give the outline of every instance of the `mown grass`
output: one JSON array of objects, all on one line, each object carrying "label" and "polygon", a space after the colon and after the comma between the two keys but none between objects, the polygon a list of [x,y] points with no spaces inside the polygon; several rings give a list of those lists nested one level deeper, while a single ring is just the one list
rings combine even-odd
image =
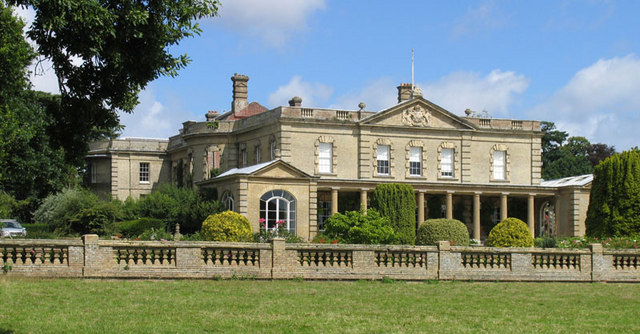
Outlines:
[{"label": "mown grass", "polygon": [[0,333],[277,333],[377,333],[484,332],[527,333],[584,332],[640,333],[640,284],[567,283],[483,283],[453,282],[389,283],[363,281],[353,282],[266,281],[238,280],[189,280],[171,281],[52,279],[33,279],[2,276],[0,280]]}]

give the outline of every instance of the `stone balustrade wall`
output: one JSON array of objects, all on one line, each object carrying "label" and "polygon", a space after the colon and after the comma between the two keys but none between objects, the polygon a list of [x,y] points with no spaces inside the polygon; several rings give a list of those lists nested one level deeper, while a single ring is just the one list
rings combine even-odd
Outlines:
[{"label": "stone balustrade wall", "polygon": [[323,280],[374,280],[386,277],[398,280],[431,280],[518,281],[579,281],[640,282],[640,250],[604,250],[600,244],[594,244],[588,249],[491,248],[485,247],[457,247],[441,241],[438,246],[295,244],[285,244],[281,238],[268,244],[247,243],[191,242],[163,242],[99,240],[96,235],[86,235],[80,240],[0,240],[0,267],[9,275],[45,277],[134,278],[204,278],[308,279]]}]

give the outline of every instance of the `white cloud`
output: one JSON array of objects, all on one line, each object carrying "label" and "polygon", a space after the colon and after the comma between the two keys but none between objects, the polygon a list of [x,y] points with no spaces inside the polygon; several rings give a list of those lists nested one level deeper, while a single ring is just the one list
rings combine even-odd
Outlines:
[{"label": "white cloud", "polygon": [[451,33],[451,37],[455,39],[466,36],[470,36],[497,29],[505,25],[506,19],[500,9],[495,5],[494,1],[486,1],[473,8],[469,8],[463,16],[457,19],[455,24],[452,29]]},{"label": "white cloud", "polygon": [[292,33],[307,29],[307,22],[309,15],[315,11],[320,10],[325,8],[325,0],[273,0],[269,1],[261,0],[232,0],[234,1],[224,2],[220,10],[219,17],[213,18],[214,22],[218,22],[230,29],[247,35],[259,37],[271,46],[277,47],[281,46],[288,40]]},{"label": "white cloud", "polygon": [[348,93],[338,98],[336,103],[330,106],[330,108],[354,110],[357,110],[360,102],[364,102],[366,106],[365,110],[370,111],[379,111],[391,107],[397,103],[397,90],[392,78],[380,78],[366,84],[360,91]]},{"label": "white cloud", "polygon": [[533,117],[540,119],[544,119],[555,122],[558,128],[568,131],[573,135],[584,136],[593,142],[602,142],[610,145],[614,145],[620,150],[639,145],[637,132],[640,127],[640,74],[640,58],[633,54],[625,57],[617,57],[609,59],[602,59],[576,73],[566,86],[557,91],[549,100],[533,109]]},{"label": "white cloud", "polygon": [[308,106],[317,107],[327,101],[331,95],[333,91],[331,87],[323,84],[306,82],[299,76],[293,76],[287,85],[278,87],[277,91],[270,94],[268,98],[268,105],[273,107],[276,106],[288,105],[288,101],[294,96],[298,96],[302,98],[303,106]]},{"label": "white cloud", "polygon": [[[40,57],[34,61],[29,68],[29,78],[35,90],[47,92],[55,94],[59,94],[60,92],[56,75],[52,67],[52,61]],[[26,38],[26,32],[35,19],[35,12],[31,7],[25,8],[19,6],[14,8],[14,12],[18,17],[22,18],[25,23],[25,27],[23,29],[23,35],[32,47],[36,48],[37,46],[33,40]]]},{"label": "white cloud", "polygon": [[515,96],[522,93],[527,89],[529,80],[525,76],[509,71],[504,72],[496,69],[483,77],[476,73],[464,72],[454,72],[443,77],[434,83],[418,84],[418,87],[422,88],[423,96],[427,99],[458,115],[462,115],[464,110],[468,108],[475,111],[487,110],[493,117],[503,117],[508,115],[509,108],[515,101]]},{"label": "white cloud", "polygon": [[193,114],[180,110],[179,101],[176,103],[171,103],[172,107],[168,107],[158,100],[156,92],[154,88],[149,87],[140,93],[139,98],[140,103],[131,114],[125,113],[120,113],[120,123],[126,126],[121,136],[130,137],[142,137],[167,138],[178,133],[178,129],[184,121],[187,121],[189,116]]}]

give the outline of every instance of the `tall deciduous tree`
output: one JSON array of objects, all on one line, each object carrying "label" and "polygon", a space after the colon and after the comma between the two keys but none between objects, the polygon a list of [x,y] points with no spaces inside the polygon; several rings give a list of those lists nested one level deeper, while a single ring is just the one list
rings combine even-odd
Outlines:
[{"label": "tall deciduous tree", "polygon": [[416,223],[415,217],[416,203],[414,191],[412,186],[405,184],[378,184],[373,193],[371,200],[371,207],[377,210],[381,215],[390,219],[391,226],[396,234],[397,241],[402,244],[411,244],[415,243]]},{"label": "tall deciduous tree", "polygon": [[65,149],[66,159],[77,164],[81,163],[89,141],[101,135],[112,132],[119,124],[117,110],[131,112],[138,103],[138,93],[151,81],[161,76],[176,76],[178,70],[186,66],[190,59],[185,55],[174,56],[167,49],[182,39],[201,33],[197,20],[204,17],[216,15],[219,4],[217,0],[156,0],[152,1],[118,0],[7,0],[11,4],[32,7],[36,13],[35,19],[28,32],[28,36],[35,41],[40,55],[51,60],[58,80],[61,93],[60,103],[54,115],[57,124],[49,130],[52,140]]},{"label": "tall deciduous tree", "polygon": [[69,181],[69,174],[73,172],[73,168],[64,162],[64,150],[51,145],[47,131],[50,119],[46,112],[47,106],[56,103],[56,99],[50,95],[29,90],[27,67],[35,57],[35,53],[22,36],[23,22],[14,16],[11,9],[0,1],[0,65],[0,190],[5,192],[17,200],[12,214],[25,221],[30,220],[30,212],[39,204],[38,199],[62,188]]},{"label": "tall deciduous tree", "polygon": [[614,147],[599,143],[597,144],[592,144],[584,137],[569,137],[567,132],[557,130],[554,123],[550,122],[542,122],[542,130],[544,133],[542,140],[542,163],[543,161],[542,175],[543,179],[555,179],[592,173],[593,167],[601,161],[615,153]]},{"label": "tall deciduous tree", "polygon": [[635,149],[614,155],[606,159],[595,168],[586,223],[586,235],[599,237],[618,236],[627,236],[640,233],[640,150]]}]

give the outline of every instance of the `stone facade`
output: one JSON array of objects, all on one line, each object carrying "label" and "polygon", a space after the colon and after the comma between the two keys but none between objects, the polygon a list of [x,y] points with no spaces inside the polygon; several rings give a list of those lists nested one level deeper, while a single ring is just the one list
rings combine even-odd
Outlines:
[{"label": "stone facade", "polygon": [[604,250],[600,244],[594,244],[586,250],[558,249],[463,247],[450,246],[449,242],[440,242],[438,246],[292,244],[285,244],[284,239],[275,238],[271,244],[203,242],[147,242],[141,241],[99,240],[97,235],[85,235],[82,240],[0,240],[0,265],[9,276],[112,278],[153,278],[176,279],[239,277],[261,279],[366,280],[379,280],[386,277],[398,280],[428,280],[519,281],[640,282],[640,249]]},{"label": "stone facade", "polygon": [[[378,183],[401,182],[414,186],[418,206],[417,225],[440,209],[445,217],[460,219],[468,226],[472,239],[482,239],[488,234],[487,222],[481,222],[482,210],[494,210],[493,222],[508,216],[510,202],[519,202],[524,209],[520,217],[529,224],[532,234],[541,235],[543,223],[553,225],[552,232],[557,235],[584,235],[584,216],[588,203],[589,184],[577,186],[549,185],[541,180],[541,133],[539,121],[478,118],[469,113],[465,116],[458,116],[425,99],[411,85],[403,84],[398,87],[398,104],[381,111],[367,111],[363,102],[356,111],[306,107],[299,97],[292,98],[288,105],[268,110],[255,102],[248,103],[248,76],[235,74],[232,78],[234,98],[231,111],[221,114],[211,110],[203,122],[187,121],[179,133],[167,141],[157,141],[157,150],[146,151],[134,149],[138,140],[127,139],[94,144],[88,158],[89,163],[111,176],[96,184],[94,189],[110,189],[110,194],[122,199],[147,193],[157,184],[167,182],[182,186],[215,188],[227,207],[244,215],[258,228],[258,219],[265,217],[270,225],[281,218],[299,236],[309,240],[321,230],[323,218],[339,210],[366,208],[369,194]],[[136,178],[141,161],[151,165],[150,182],[143,184]],[[444,208],[428,207],[427,202],[434,197],[441,197]],[[344,196],[356,197],[354,206],[346,207],[347,202],[337,203]],[[272,198],[264,197],[271,192]]]}]

